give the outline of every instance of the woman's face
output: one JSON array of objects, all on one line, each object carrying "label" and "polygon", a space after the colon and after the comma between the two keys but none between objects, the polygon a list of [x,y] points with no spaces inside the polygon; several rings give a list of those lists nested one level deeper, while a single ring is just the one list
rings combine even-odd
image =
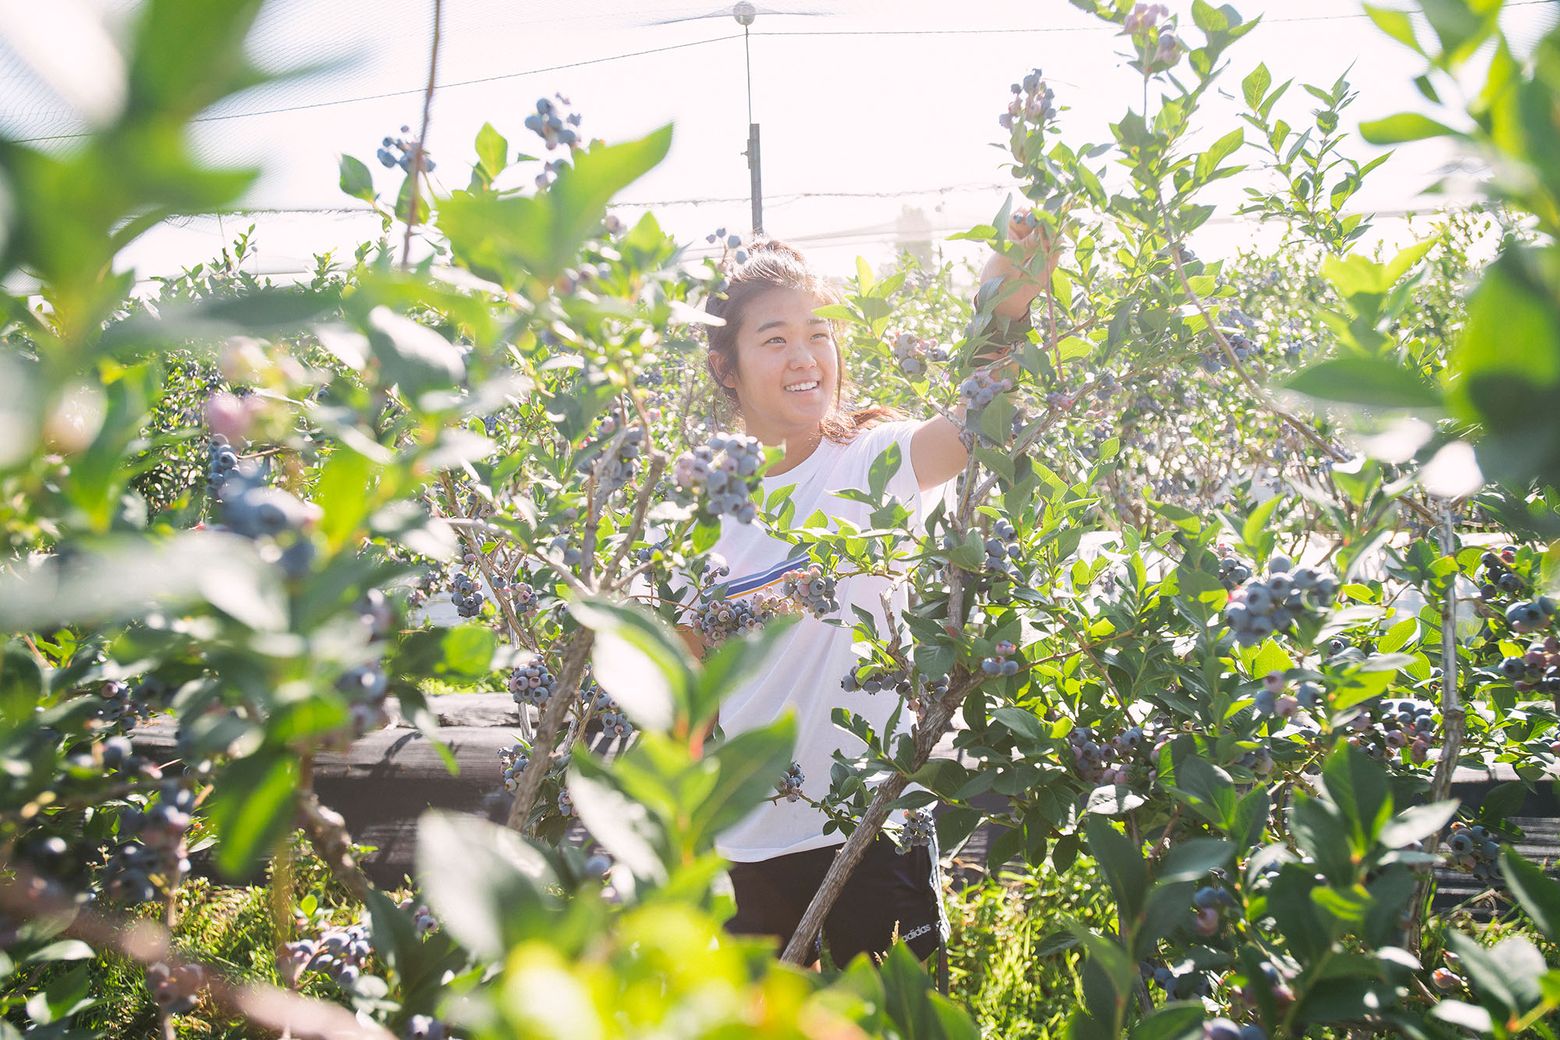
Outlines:
[{"label": "woman's face", "polygon": [[727,371],[722,382],[735,389],[749,432],[756,436],[814,430],[833,407],[838,379],[836,347],[831,322],[812,313],[823,302],[803,290],[775,288],[754,298],[737,333],[737,371]]}]

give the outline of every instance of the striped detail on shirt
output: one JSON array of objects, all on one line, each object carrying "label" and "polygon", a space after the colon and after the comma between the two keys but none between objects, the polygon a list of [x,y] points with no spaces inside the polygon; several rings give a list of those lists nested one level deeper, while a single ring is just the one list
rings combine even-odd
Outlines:
[{"label": "striped detail on shirt", "polygon": [[727,597],[736,596],[759,590],[782,579],[787,572],[806,565],[811,557],[805,552],[800,555],[790,558],[763,571],[725,583],[721,587]]}]

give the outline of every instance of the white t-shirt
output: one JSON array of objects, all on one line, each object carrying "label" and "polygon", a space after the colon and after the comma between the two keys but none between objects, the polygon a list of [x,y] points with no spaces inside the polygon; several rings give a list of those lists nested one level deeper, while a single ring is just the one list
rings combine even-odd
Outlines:
[{"label": "white t-shirt", "polygon": [[[720,728],[727,737],[772,723],[788,708],[795,708],[797,727],[796,761],[804,775],[803,794],[817,801],[827,794],[834,751],[841,750],[852,757],[865,749],[861,740],[832,722],[832,708],[842,706],[867,719],[890,750],[895,746],[883,729],[900,698],[893,690],[845,692],[840,682],[860,661],[852,651],[855,605],[872,613],[880,637],[889,637],[880,595],[892,583],[884,577],[853,575],[838,580],[839,612],[829,617],[845,620],[846,626],[831,625],[806,613],[781,639],[761,670],[722,701],[719,711]],[[842,489],[868,490],[871,464],[894,443],[900,447],[900,464],[887,483],[884,496],[901,502],[910,513],[912,530],[923,531],[926,512],[939,494],[920,491],[911,462],[910,441],[918,420],[883,423],[862,431],[844,445],[824,439],[809,457],[789,471],[762,479],[764,496],[792,484],[793,523],[800,525],[816,511],[866,530],[872,506],[830,493]],[[827,817],[803,801],[767,801],[717,836],[716,850],[733,862],[752,862],[840,844],[845,840],[841,832],[822,833]],[[731,598],[745,598],[780,582],[785,572],[807,564],[807,553],[768,534],[761,521],[744,525],[726,516],[714,551],[726,558],[731,574],[722,580]],[[890,602],[897,618],[908,606],[908,587],[903,581],[891,585]],[[896,733],[908,733],[915,715],[905,706]]]}]

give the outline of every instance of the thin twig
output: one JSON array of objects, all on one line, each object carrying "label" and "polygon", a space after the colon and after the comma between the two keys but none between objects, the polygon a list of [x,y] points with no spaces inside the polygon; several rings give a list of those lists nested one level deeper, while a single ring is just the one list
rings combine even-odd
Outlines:
[{"label": "thin twig", "polygon": [[417,222],[421,192],[421,183],[424,166],[425,146],[431,114],[431,105],[436,88],[438,59],[441,39],[442,0],[433,0],[433,22],[428,79],[424,95],[421,125],[413,156],[408,203],[408,211],[405,215],[406,225],[401,263],[403,268],[410,266],[410,252],[414,229]]},{"label": "thin twig", "polygon": [[186,966],[199,966],[205,974],[204,986],[213,1001],[224,1011],[243,1018],[268,1033],[289,1035],[299,1040],[395,1040],[390,1032],[333,1003],[309,998],[263,983],[232,983],[211,966],[173,955],[171,933],[154,921],[78,906],[59,890],[21,864],[13,862],[5,864],[16,876],[0,883],[0,909],[19,918],[67,921],[60,935],[81,940],[96,948],[110,949],[146,967],[161,963],[175,971]]},{"label": "thin twig", "polygon": [[[1456,628],[1457,584],[1462,572],[1454,567],[1448,578],[1442,613],[1442,644],[1441,648],[1442,686],[1441,706],[1444,735],[1441,752],[1433,772],[1428,800],[1432,804],[1449,798],[1466,726],[1466,712],[1460,702],[1458,645]],[[1410,926],[1409,949],[1418,952],[1422,935],[1422,913],[1433,877],[1427,870],[1417,881],[1414,898],[1409,904],[1412,921]],[[1450,502],[1443,502],[1439,530],[1442,555],[1455,557],[1456,545],[1452,508]],[[1435,833],[1425,838],[1421,846],[1422,851],[1433,853],[1440,845],[1445,828],[1438,828]]]}]

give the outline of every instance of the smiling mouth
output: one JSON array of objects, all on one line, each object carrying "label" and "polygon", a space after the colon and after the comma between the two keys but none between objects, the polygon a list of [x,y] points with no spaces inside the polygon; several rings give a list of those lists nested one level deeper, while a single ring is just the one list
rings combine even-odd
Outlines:
[{"label": "smiling mouth", "polygon": [[804,393],[813,391],[818,389],[820,384],[817,380],[795,384],[785,387],[786,392],[793,393]]}]

